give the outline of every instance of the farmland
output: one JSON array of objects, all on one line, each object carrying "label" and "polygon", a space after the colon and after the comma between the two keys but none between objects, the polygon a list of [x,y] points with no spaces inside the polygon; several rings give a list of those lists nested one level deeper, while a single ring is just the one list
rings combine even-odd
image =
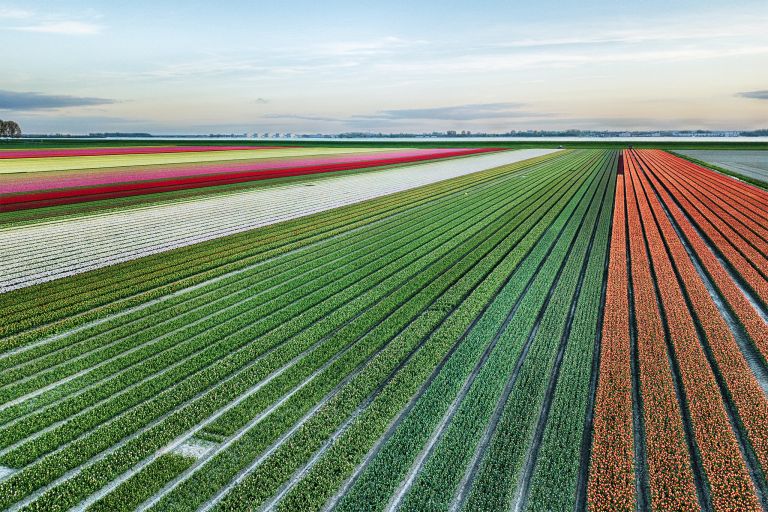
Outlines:
[{"label": "farmland", "polygon": [[16,511],[230,510],[768,510],[768,192],[660,149],[506,149],[495,147],[307,147],[84,144],[80,146],[0,149],[0,509]]},{"label": "farmland", "polygon": [[733,175],[744,179],[751,180],[764,188],[768,187],[768,155],[766,151],[734,150],[681,150],[680,154],[700,162],[704,165],[714,165]]},{"label": "farmland", "polygon": [[766,422],[768,418],[766,367],[766,252],[764,222],[768,196],[757,189],[656,150],[625,151],[623,172],[618,179],[611,254],[613,262],[608,275],[609,292],[602,344],[606,357],[602,357],[597,398],[589,496],[592,510],[609,510],[642,508],[671,509],[759,510],[766,507]]},{"label": "farmland", "polygon": [[[165,148],[147,148],[148,153],[125,153],[125,149],[117,148],[117,154],[91,153],[83,155],[83,150],[75,150],[71,156],[60,156],[62,152],[11,152],[12,158],[0,158],[1,194],[4,209],[9,211],[104,199],[252,181],[280,177],[311,174],[348,169],[406,163],[487,152],[494,149],[482,149],[385,151],[369,153],[356,149],[324,149],[306,150],[301,148],[273,149],[223,149],[203,151],[180,150],[172,152]],[[299,156],[285,161],[280,157]]]}]

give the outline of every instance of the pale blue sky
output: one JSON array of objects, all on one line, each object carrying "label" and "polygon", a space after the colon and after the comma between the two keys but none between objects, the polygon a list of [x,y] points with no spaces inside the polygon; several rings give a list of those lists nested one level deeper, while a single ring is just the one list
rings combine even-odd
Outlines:
[{"label": "pale blue sky", "polygon": [[540,2],[484,1],[188,1],[0,1],[0,118],[18,120],[26,132],[150,131],[155,133],[264,132],[412,131],[458,129],[501,131],[534,128],[768,128],[768,1],[711,2],[693,1],[588,1]]}]

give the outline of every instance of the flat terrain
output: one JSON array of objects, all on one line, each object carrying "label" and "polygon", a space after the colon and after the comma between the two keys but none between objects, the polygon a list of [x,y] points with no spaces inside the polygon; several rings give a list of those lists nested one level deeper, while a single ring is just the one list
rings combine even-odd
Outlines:
[{"label": "flat terrain", "polygon": [[680,150],[681,154],[698,159],[749,177],[764,181],[768,181],[768,150]]},{"label": "flat terrain", "polygon": [[4,241],[4,257],[0,264],[0,291],[5,291],[220,237],[401,191],[487,169],[553,153],[557,149],[511,151],[429,163],[417,164],[386,170],[337,176],[310,183],[301,182],[159,204],[147,207],[93,214],[59,220],[29,223],[16,227],[0,228],[0,236]]},{"label": "flat terrain", "polygon": [[[384,161],[365,157],[353,166],[311,174],[321,163],[301,167],[301,174],[187,190],[161,190],[139,197],[77,197],[74,205],[29,201],[25,210],[0,213],[0,354],[0,509],[46,511],[316,510],[501,511],[768,510],[768,192],[657,149],[514,150],[473,154],[454,148],[442,154],[417,152]],[[192,172],[193,163],[139,165],[153,172]],[[71,155],[40,158],[144,158],[124,151],[122,155]],[[80,178],[82,169],[58,170],[62,176]]]},{"label": "flat terrain", "polygon": [[[115,154],[91,156],[49,156],[37,158],[0,158],[0,174],[19,173],[36,173],[40,172],[115,167],[166,164],[171,164],[233,160],[279,158],[303,156],[332,155],[354,153],[369,153],[384,150],[373,148],[350,148],[346,147],[334,148],[269,148],[263,149],[256,147],[251,149],[183,152],[169,153],[164,152],[129,154]],[[4,154],[0,150],[0,157]]]}]

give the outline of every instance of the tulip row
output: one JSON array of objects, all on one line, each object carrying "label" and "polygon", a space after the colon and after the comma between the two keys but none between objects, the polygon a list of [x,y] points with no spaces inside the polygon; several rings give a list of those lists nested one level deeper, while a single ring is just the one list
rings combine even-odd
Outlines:
[{"label": "tulip row", "polygon": [[[306,397],[311,396],[319,400],[340,380],[358,365],[345,356],[335,362],[306,387],[301,389],[277,410],[258,423],[258,428],[248,425],[232,437],[232,446],[216,454],[214,459],[190,476],[170,493],[161,504],[182,502],[189,506],[205,498],[205,490],[212,491],[222,485],[238,471],[240,465],[247,463],[292,424],[299,420],[311,403]],[[463,246],[458,264],[446,267],[450,261],[445,258],[408,284],[421,290],[409,300],[409,307],[396,307],[395,302],[380,306],[382,312],[394,312],[385,319],[377,319],[378,323],[369,334],[362,336],[358,350],[361,354],[370,353],[383,341],[395,335],[412,321],[408,319],[415,309],[422,312],[435,298],[434,293],[439,293],[462,273],[478,263],[490,264],[482,255],[501,242],[513,226],[506,225],[502,218],[490,232],[483,235],[484,239],[480,251],[470,246]],[[365,321],[381,312],[373,311],[360,320]],[[423,280],[431,280],[438,278],[425,288]]]},{"label": "tulip row", "polygon": [[633,423],[632,380],[630,369],[630,319],[627,309],[629,277],[627,263],[628,245],[627,234],[624,174],[618,174],[616,183],[608,273],[607,278],[600,349],[600,358],[597,389],[595,398],[591,456],[589,465],[588,508],[593,511],[632,511],[636,510]]},{"label": "tulip row", "polygon": [[[493,148],[479,148],[477,149],[459,149],[450,151],[424,150],[416,155],[397,156],[386,153],[380,154],[364,159],[351,158],[350,161],[326,161],[282,167],[273,163],[253,164],[247,165],[245,170],[233,170],[228,166],[221,168],[206,166],[193,171],[185,170],[161,173],[156,176],[152,173],[143,172],[136,176],[121,177],[108,175],[104,177],[105,184],[82,185],[85,179],[73,180],[70,185],[65,179],[66,188],[51,190],[38,190],[2,195],[3,211],[10,211],[37,208],[130,196],[220,185],[291,176],[307,175],[360,168],[419,162],[497,151]],[[140,175],[142,180],[136,181]]]},{"label": "tulip row", "polygon": [[[402,420],[406,414],[410,421],[421,416],[423,404],[435,399],[435,393],[445,393],[446,389],[442,384],[453,386],[457,383],[451,378],[458,371],[468,371],[487,343],[481,335],[489,330],[488,323],[503,321],[502,303],[509,304],[498,296],[500,289],[517,288],[517,295],[523,291],[526,272],[528,276],[539,265],[532,251],[545,251],[552,241],[537,242],[555,221],[560,226],[572,212],[578,200],[572,199],[565,211],[559,213],[551,212],[537,224],[532,224],[523,242],[492,272],[491,277],[456,309],[451,319],[432,336],[441,344],[454,343],[449,352],[450,358],[442,360],[428,378],[429,372],[437,361],[425,368],[414,367],[422,376],[411,376],[411,383],[397,377],[374,397],[369,398],[370,404],[334,431],[325,424],[332,418],[337,424],[349,413],[325,415],[309,429],[305,427],[278,452],[259,467],[225,499],[220,509],[238,509],[247,503],[259,503],[274,493],[281,482],[297,472],[302,478],[279,505],[282,510],[320,508],[349,473],[366,474],[361,469],[355,470],[355,465],[373,445],[381,442],[382,436],[392,422],[405,428],[408,420]],[[476,321],[468,322],[486,307],[488,312]],[[484,303],[495,295],[494,305],[482,307]],[[398,392],[396,386],[405,386],[410,392]],[[324,441],[330,436],[333,443],[322,448]],[[406,441],[412,438],[407,434],[402,437],[396,436]],[[481,290],[486,299],[477,300]],[[316,464],[304,462],[309,459],[316,460]],[[380,463],[381,457],[376,457],[374,464]],[[428,410],[429,416],[434,417],[434,411]],[[359,488],[365,489],[366,485],[358,483]]]},{"label": "tulip row", "polygon": [[0,150],[0,159],[25,158],[45,158],[56,157],[89,156],[135,154],[153,154],[187,152],[227,151],[236,150],[255,150],[274,149],[278,146],[223,146],[143,146],[79,148],[57,149],[11,150]]},{"label": "tulip row", "polygon": [[[679,205],[730,264],[736,270],[764,304],[768,304],[768,259],[761,251],[750,244],[732,227],[704,205],[699,195],[688,191],[680,182],[678,175],[682,172],[674,166],[684,160],[671,156],[662,157],[653,168],[653,172]],[[713,184],[709,194],[717,196],[717,187]],[[750,194],[760,194],[757,188]]]},{"label": "tulip row", "polygon": [[[34,389],[31,385],[40,381],[47,374],[56,379],[100,361],[122,349],[136,350],[122,361],[110,361],[110,365],[88,373],[88,377],[57,387],[43,397],[36,397],[33,404],[38,408],[55,397],[69,395],[83,387],[101,383],[100,379],[126,367],[146,360],[147,355],[173,348],[163,355],[170,362],[177,360],[185,347],[178,344],[193,335],[202,333],[228,319],[213,315],[223,309],[235,312],[258,306],[268,312],[275,307],[266,305],[282,296],[285,304],[285,294],[301,297],[311,283],[316,287],[327,277],[328,267],[344,267],[334,271],[342,281],[353,282],[356,276],[347,276],[355,267],[391,251],[394,240],[404,243],[412,231],[435,238],[442,232],[441,228],[457,215],[467,215],[472,212],[463,205],[452,206],[450,211],[433,205],[428,209],[421,208],[414,212],[413,218],[391,227],[388,222],[380,224],[359,241],[347,240],[343,247],[333,244],[329,256],[319,251],[292,262],[293,266],[275,275],[271,270],[284,267],[284,263],[267,268],[261,267],[258,272],[246,278],[241,274],[236,282],[210,292],[197,301],[206,301],[207,306],[197,306],[187,315],[180,301],[165,306],[161,313],[169,312],[177,318],[164,324],[147,309],[142,313],[141,321],[124,327],[107,331],[95,336],[91,333],[80,333],[62,340],[68,350],[56,351],[49,357],[41,357],[35,360],[36,365],[27,364],[19,368],[28,374],[52,362],[65,361],[49,371],[24,382],[25,390]],[[82,353],[89,347],[106,346],[108,351],[94,351],[71,365],[66,364],[66,360]],[[115,390],[100,386],[94,391],[103,396],[110,396]],[[112,346],[107,342],[124,335],[123,341]],[[11,410],[6,409],[0,413],[0,417],[9,419]],[[143,345],[163,337],[162,343],[158,342],[144,349]],[[473,207],[482,210],[492,197]],[[9,370],[10,377],[20,378],[23,374]],[[390,260],[401,254],[389,254]],[[137,369],[145,373],[149,366]],[[198,322],[194,329],[186,327]],[[177,332],[186,337],[170,335]],[[67,366],[74,366],[73,370],[67,371]],[[456,233],[461,231],[454,227]]]},{"label": "tulip row", "polygon": [[695,510],[699,508],[690,455],[686,441],[680,402],[677,397],[658,301],[635,188],[632,178],[634,161],[625,158],[625,188],[631,273],[634,299],[633,304],[636,323],[636,339],[639,368],[640,394],[642,398],[648,478],[651,507],[660,510]]},{"label": "tulip row", "polygon": [[[672,221],[680,230],[680,222],[671,215],[667,218],[661,206],[659,199],[651,202],[680,276],[681,285],[686,289],[694,315],[704,334],[706,345],[711,352],[712,369],[721,381],[721,386],[728,391],[721,399],[734,405],[736,417],[731,419],[734,425],[743,427],[751,449],[755,454],[759,466],[754,473],[760,475],[768,465],[768,435],[764,427],[768,418],[768,403],[746,360],[741,354],[733,334],[718,309],[675,230]],[[741,474],[742,490],[745,485],[750,498],[746,499],[739,496],[736,476],[732,475],[725,489],[719,489],[730,500],[721,508],[737,508],[742,509],[755,508],[754,495],[750,481]],[[728,445],[723,437],[731,430],[725,427],[724,431],[708,434],[707,441],[714,438],[723,452]],[[655,189],[660,190],[653,180],[649,180],[650,173],[646,172],[641,177],[647,190],[653,185]],[[719,479],[729,474],[725,469],[719,467],[707,472]],[[649,158],[643,160],[649,169],[653,168],[655,161]],[[696,257],[700,258],[710,252],[703,247],[701,252],[697,251]],[[755,310],[746,309],[742,312],[756,318]],[[716,404],[721,401],[713,398],[707,403]],[[742,464],[740,453],[733,453]],[[764,323],[758,317],[752,323]],[[716,498],[713,485],[713,503]],[[702,376],[698,374],[694,377],[698,380]],[[665,195],[658,194],[663,199]]]},{"label": "tulip row", "polygon": [[[39,460],[1,483],[9,493],[1,493],[13,500],[24,487],[30,490],[53,481],[64,471],[72,469],[113,445],[118,447],[104,457],[78,469],[79,473],[43,495],[39,506],[66,495],[69,504],[79,496],[87,496],[98,482],[107,482],[133,461],[149,455],[170,438],[199,423],[223,404],[241,395],[254,381],[267,376],[271,370],[279,367],[278,361],[289,361],[323,336],[318,330],[304,336],[304,345],[296,341],[292,342],[293,352],[278,360],[276,356],[260,365],[246,366],[264,350],[252,345],[226,356],[226,364],[217,363],[159,394],[150,400],[68,444]],[[277,384],[270,388],[264,388],[264,403],[269,404],[268,397],[278,398],[289,390],[296,380],[291,381],[272,380]],[[346,373],[326,371],[322,380],[317,380],[317,385],[302,388],[320,394],[333,382],[328,380]],[[333,364],[353,364],[377,345],[373,345],[367,352],[360,347],[349,351]],[[422,279],[434,278],[440,273],[442,266],[434,263],[419,279],[411,280],[417,288],[424,285]],[[451,258],[459,257],[455,250],[446,249],[445,253],[436,253],[435,257],[441,257],[448,264]],[[499,201],[508,215],[514,218],[514,202]],[[213,356],[213,350],[231,350],[239,345],[226,345],[227,340],[211,347]],[[333,309],[342,310],[345,301],[334,295],[335,302],[326,303]],[[248,374],[229,379],[228,375],[239,372],[245,363]],[[302,332],[299,321],[309,321],[297,312],[296,333]],[[214,387],[215,393],[205,392],[211,384],[224,381],[225,385]],[[507,188],[513,189],[521,183],[509,180]],[[488,224],[477,223],[476,230],[482,232]],[[462,240],[460,236],[447,237],[459,245]],[[296,402],[299,409],[312,402]],[[463,226],[461,230],[472,234],[473,229]],[[483,193],[492,194],[494,189],[489,186]],[[389,310],[399,302],[393,302],[382,311]],[[115,440],[126,439],[124,444],[115,445]],[[329,319],[324,325],[331,328],[333,324]],[[333,321],[341,321],[345,318],[333,317]],[[138,434],[124,438],[132,431]],[[80,485],[83,491],[74,492]],[[502,221],[500,227],[505,226],[507,221]],[[540,174],[540,181],[547,182]],[[295,394],[299,398],[305,394]]]},{"label": "tulip row", "polygon": [[[663,284],[658,286],[659,303],[663,309],[670,346],[670,359],[679,366],[681,393],[687,403],[681,404],[690,417],[691,429],[698,451],[694,456],[700,459],[701,468],[706,478],[709,498],[715,510],[761,510],[726,411],[714,374],[699,340],[691,313],[677,279],[676,270],[686,278],[690,285],[699,284],[696,306],[702,307],[707,302],[713,307],[707,312],[719,316],[681,244],[672,244],[677,237],[669,222],[656,223],[665,220],[656,201],[651,201],[647,183],[641,179],[642,165],[631,152],[625,152],[625,159],[630,161],[628,178],[632,180],[644,229],[656,281]],[[668,255],[664,237],[675,251]],[[710,344],[717,344],[717,339],[709,339]],[[649,201],[656,207],[654,212]],[[734,341],[731,348],[737,349]],[[642,324],[637,328],[642,331]]]},{"label": "tulip row", "polygon": [[[46,283],[27,290],[22,289],[0,296],[0,305],[6,313],[0,321],[0,334],[6,337],[1,344],[4,350],[20,346],[44,335],[63,330],[189,286],[306,246],[311,244],[381,220],[413,207],[457,193],[467,186],[478,186],[510,171],[536,167],[549,158],[545,158],[498,168],[404,192],[397,196],[384,197],[268,227],[252,232],[238,234],[144,258],[141,262],[126,262],[108,269],[98,270],[53,283]],[[24,335],[7,337],[37,327],[35,331]]]}]

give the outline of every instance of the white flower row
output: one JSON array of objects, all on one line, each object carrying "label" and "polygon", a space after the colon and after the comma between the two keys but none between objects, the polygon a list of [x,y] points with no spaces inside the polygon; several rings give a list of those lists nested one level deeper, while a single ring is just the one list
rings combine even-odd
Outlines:
[{"label": "white flower row", "polygon": [[43,222],[0,230],[0,244],[3,248],[0,260],[0,293],[173,249],[343,206],[550,153],[557,150],[529,149],[488,154],[413,165],[386,170],[338,176],[329,175],[308,184],[297,183],[133,209],[52,222]]}]

